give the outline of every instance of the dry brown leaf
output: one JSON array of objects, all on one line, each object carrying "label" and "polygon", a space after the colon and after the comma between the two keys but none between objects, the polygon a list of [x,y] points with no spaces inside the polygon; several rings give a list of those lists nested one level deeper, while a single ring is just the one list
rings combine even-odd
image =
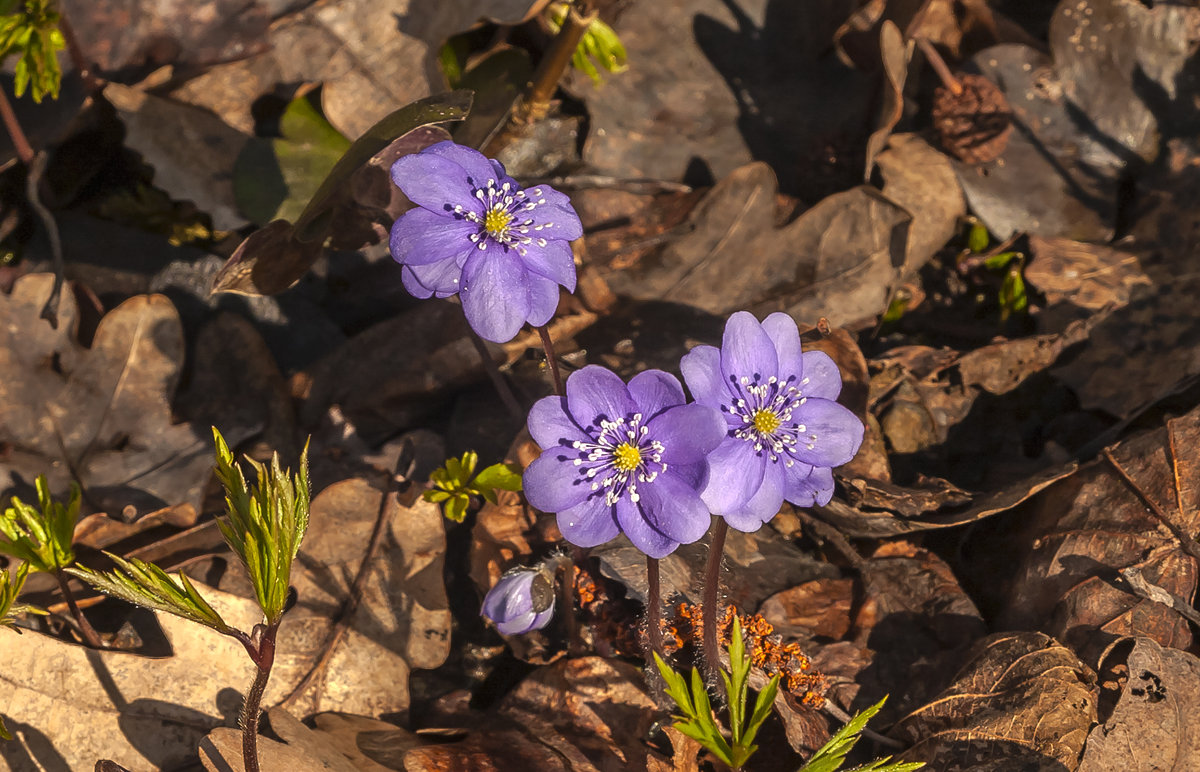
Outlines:
[{"label": "dry brown leaf", "polygon": [[1127,772],[1148,772],[1190,769],[1200,757],[1200,720],[1195,707],[1200,703],[1200,660],[1190,653],[1160,646],[1151,639],[1138,638],[1123,648],[1127,653],[1122,664],[1125,680],[1119,699],[1111,715],[1090,732],[1078,772],[1107,772],[1112,769]]},{"label": "dry brown leaf", "polygon": [[[670,244],[656,260],[607,277],[614,291],[639,299],[681,302],[718,315],[747,308],[762,316],[771,311],[785,311],[801,322],[814,323],[824,315],[836,326],[876,315],[884,309],[904,260],[910,215],[873,188],[862,186],[830,196],[781,229],[776,227],[776,181],[774,172],[765,163],[752,163],[734,171],[709,192],[690,214],[691,231]],[[753,254],[757,259],[747,262],[745,255]]]},{"label": "dry brown leaf", "polygon": [[[89,349],[76,342],[77,314],[70,291],[63,294],[57,331],[38,316],[55,280],[49,273],[21,276],[10,295],[0,295],[0,434],[0,441],[12,448],[10,458],[0,464],[0,487],[8,488],[15,472],[28,481],[43,473],[49,477],[52,490],[65,492],[72,477],[81,484],[87,506],[115,513],[132,506],[135,512],[149,512],[185,502],[198,511],[212,463],[212,447],[207,427],[197,428],[185,423],[173,423],[172,400],[180,376],[184,353],[183,331],[176,308],[162,295],[133,296],[101,319]],[[229,441],[239,442],[245,435],[241,427],[230,427]]]},{"label": "dry brown leaf", "polygon": [[913,745],[898,758],[907,761],[923,761],[938,772],[1027,770],[1039,772],[1064,772],[1075,768],[1097,711],[1093,674],[1070,651],[1048,637],[1037,633],[1007,633],[990,636],[977,644],[967,664],[937,699],[915,710],[893,727],[890,734]]},{"label": "dry brown leaf", "polygon": [[[1000,624],[1020,628],[1039,627],[1057,636],[1091,662],[1115,638],[1128,635],[1146,636],[1165,646],[1187,649],[1195,639],[1187,621],[1172,608],[1138,597],[1111,579],[1120,569],[1137,566],[1148,581],[1186,600],[1194,597],[1200,572],[1195,558],[1185,552],[1173,534],[1148,509],[1142,497],[1151,500],[1185,535],[1200,532],[1200,495],[1195,474],[1197,438],[1200,433],[1200,408],[1160,428],[1132,437],[1110,452],[1141,494],[1115,470],[1114,464],[1101,458],[1035,499],[1021,532],[1002,551],[1008,566],[1014,553],[1024,558],[1013,583],[1005,588]],[[1177,464],[1172,463],[1167,431],[1172,431]]]},{"label": "dry brown leaf", "polygon": [[215,67],[176,90],[172,97],[213,111],[228,124],[250,135],[256,125],[250,109],[257,98],[272,93],[279,83],[323,83],[322,104],[326,117],[344,135],[353,139],[397,108],[444,89],[443,77],[435,62],[437,50],[449,36],[465,30],[484,17],[515,24],[543,4],[535,0],[446,0],[434,4],[410,0],[334,0],[282,17],[271,25],[271,50],[246,60]]}]

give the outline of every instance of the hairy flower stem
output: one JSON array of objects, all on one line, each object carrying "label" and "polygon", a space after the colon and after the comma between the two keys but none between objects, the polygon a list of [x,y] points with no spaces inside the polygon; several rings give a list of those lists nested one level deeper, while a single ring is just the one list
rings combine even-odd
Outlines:
[{"label": "hairy flower stem", "polygon": [[[659,559],[647,556],[647,611],[648,639],[651,651],[657,654],[665,660],[666,656],[663,645],[661,585]],[[648,668],[649,672],[657,668]],[[646,657],[652,662],[653,657]]]},{"label": "hairy flower stem", "polygon": [[5,91],[0,88],[0,119],[12,140],[15,151],[20,161],[28,166],[33,162],[35,153],[24,131],[19,122]]},{"label": "hairy flower stem", "polygon": [[558,566],[559,588],[559,604],[562,609],[566,627],[568,656],[577,656],[583,654],[583,647],[580,635],[578,621],[575,611],[575,595],[574,591],[576,556],[568,555],[561,558]]},{"label": "hairy flower stem", "polygon": [[718,518],[712,533],[704,583],[702,605],[703,637],[703,649],[706,677],[711,682],[719,683],[719,675],[721,671],[721,659],[718,641],[718,601],[720,590],[721,568],[726,537],[728,527],[724,518]]},{"label": "hairy flower stem", "polygon": [[948,90],[956,96],[962,93],[963,87],[957,78],[953,76],[944,60],[930,42],[924,38],[917,37],[917,42],[926,58]]},{"label": "hairy flower stem", "polygon": [[243,735],[243,759],[245,772],[256,772],[260,770],[257,752],[257,740],[261,702],[270,676],[275,653],[275,642],[278,626],[277,622],[266,627],[261,639],[256,648],[256,656],[252,656],[257,669],[257,673],[244,702],[241,720]]},{"label": "hairy flower stem", "polygon": [[525,413],[507,381],[496,364],[482,339],[468,326],[469,336],[482,361],[484,368],[487,373],[506,408],[513,417],[524,421]]},{"label": "hairy flower stem", "polygon": [[553,343],[548,330],[548,326],[544,325],[537,328],[541,339],[547,360],[548,366],[552,374],[555,389],[555,393],[559,396],[565,396],[565,390],[561,374],[555,353]]},{"label": "hairy flower stem", "polygon": [[82,636],[90,647],[101,650],[104,646],[98,634],[86,618],[81,610],[62,570],[58,569],[55,573],[60,589],[71,613],[77,623]]}]

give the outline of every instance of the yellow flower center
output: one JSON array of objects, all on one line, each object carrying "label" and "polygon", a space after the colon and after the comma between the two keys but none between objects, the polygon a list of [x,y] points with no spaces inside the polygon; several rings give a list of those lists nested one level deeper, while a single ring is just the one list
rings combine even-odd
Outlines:
[{"label": "yellow flower center", "polygon": [[615,448],[614,453],[614,464],[619,471],[628,472],[637,468],[642,460],[641,452],[638,448],[628,443],[624,443]]},{"label": "yellow flower center", "polygon": [[489,209],[485,216],[484,222],[484,226],[489,235],[494,237],[502,235],[507,229],[513,219],[513,215],[505,209],[498,206]]},{"label": "yellow flower center", "polygon": [[766,435],[775,432],[779,427],[781,422],[778,416],[772,411],[765,409],[760,409],[754,412],[752,419],[755,430],[761,434]]}]

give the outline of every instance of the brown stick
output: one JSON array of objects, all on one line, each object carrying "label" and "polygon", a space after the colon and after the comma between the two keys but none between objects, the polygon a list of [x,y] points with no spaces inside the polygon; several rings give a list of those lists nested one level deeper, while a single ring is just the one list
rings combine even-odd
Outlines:
[{"label": "brown stick", "polygon": [[945,62],[934,46],[927,40],[923,38],[917,38],[917,42],[926,58],[946,87],[955,95],[960,95],[963,91],[961,83],[953,75]]},{"label": "brown stick", "polygon": [[256,675],[244,703],[242,714],[243,749],[244,772],[259,772],[260,768],[257,752],[257,741],[261,701],[271,673],[275,651],[275,639],[278,628],[277,622],[266,629],[258,646],[256,663]]},{"label": "brown stick", "polygon": [[525,414],[511,388],[493,359],[484,342],[473,329],[468,328],[469,336],[479,355],[486,371],[502,401],[514,418],[524,419]]},{"label": "brown stick", "polygon": [[0,88],[0,118],[11,138],[17,155],[21,162],[27,165],[32,164],[34,157],[34,151],[25,133],[19,123],[15,113],[4,89]]},{"label": "brown stick", "polygon": [[58,584],[71,613],[75,620],[84,639],[92,648],[103,649],[104,645],[98,634],[84,615],[79,606],[74,595],[69,586],[65,573],[60,569],[56,569],[55,574]]}]

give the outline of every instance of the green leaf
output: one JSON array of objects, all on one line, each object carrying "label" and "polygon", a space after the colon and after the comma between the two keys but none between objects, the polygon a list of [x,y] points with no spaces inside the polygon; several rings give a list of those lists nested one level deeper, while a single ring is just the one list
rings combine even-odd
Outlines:
[{"label": "green leaf", "polygon": [[15,574],[0,568],[0,626],[13,628],[17,616],[23,613],[28,612],[44,614],[45,612],[27,605],[15,603],[23,587],[30,569],[30,563],[24,562],[16,570]]},{"label": "green leaf", "polygon": [[1011,267],[1006,275],[999,294],[999,301],[1001,308],[1001,321],[1005,320],[1014,313],[1022,313],[1028,309],[1028,299],[1020,262]]},{"label": "green leaf", "polygon": [[[862,732],[870,718],[877,714],[886,702],[886,697],[878,703],[858,713],[832,736],[798,772],[834,772],[840,770],[845,758],[859,740]],[[925,766],[920,762],[900,762],[889,764],[890,756],[845,772],[910,772]]]},{"label": "green leaf", "polygon": [[439,123],[464,120],[471,107],[472,95],[469,91],[459,90],[432,96],[419,100],[397,110],[382,119],[354,141],[330,171],[294,224],[298,238],[309,242],[319,234],[310,228],[325,211],[334,193],[348,180],[351,175],[394,141],[417,128]]},{"label": "green leaf", "polygon": [[31,95],[38,103],[48,94],[56,99],[61,83],[61,73],[56,54],[65,48],[65,41],[58,27],[59,16],[50,0],[25,0],[25,2],[5,3],[0,12],[0,59],[16,53],[19,57],[14,69],[14,94],[20,98],[32,84]]},{"label": "green leaf", "polygon": [[443,512],[445,517],[451,521],[461,523],[465,518],[467,508],[469,504],[469,497],[463,494],[459,494],[451,497],[444,506]]},{"label": "green leaf", "polygon": [[269,468],[251,459],[246,460],[256,472],[256,484],[248,487],[241,468],[234,462],[232,453],[215,426],[213,432],[216,445],[217,473],[226,491],[227,516],[218,520],[218,526],[230,547],[246,566],[260,606],[269,624],[277,623],[285,610],[290,583],[290,569],[308,526],[310,498],[307,462],[307,443],[301,455],[299,472],[295,475],[281,468],[278,455],[274,455]]},{"label": "green leaf", "polygon": [[[573,53],[572,66],[585,73],[597,86],[603,81],[593,61],[609,73],[618,73],[627,68],[627,52],[614,30],[598,18],[590,24]],[[552,32],[556,34],[561,30],[569,10],[567,3],[555,3],[548,6],[546,19]]]},{"label": "green leaf", "polygon": [[202,597],[181,571],[174,579],[159,567],[133,558],[126,560],[106,552],[118,568],[104,574],[78,565],[65,570],[84,580],[101,592],[144,607],[168,613],[203,624],[223,634],[232,635],[236,633]]},{"label": "green leaf", "polygon": [[1013,259],[1021,256],[1020,252],[1006,251],[989,257],[984,260],[984,266],[991,270],[1001,270],[1008,266]]},{"label": "green leaf", "polygon": [[235,162],[233,180],[235,198],[239,211],[256,224],[262,225],[279,218],[293,220],[299,216],[337,162],[351,145],[318,111],[308,97],[299,97],[288,105],[281,119],[281,137],[273,140],[253,140],[246,143]]},{"label": "green leaf", "polygon": [[72,483],[70,500],[66,506],[52,500],[46,477],[40,475],[35,482],[39,508],[35,508],[13,496],[12,505],[0,517],[0,532],[7,541],[0,541],[0,552],[27,562],[37,571],[53,573],[72,564],[75,558],[72,545],[74,529],[78,518],[80,506],[80,489]]},{"label": "green leaf", "polygon": [[451,494],[445,490],[435,489],[425,490],[421,497],[426,501],[433,503],[438,503],[446,500],[450,498]]},{"label": "green leaf", "polygon": [[499,463],[487,467],[478,474],[472,484],[473,488],[482,495],[484,491],[491,490],[522,491],[522,476],[520,467],[516,464],[509,464]]},{"label": "green leaf", "polygon": [[982,253],[987,249],[990,239],[987,229],[981,222],[974,221],[970,228],[967,239],[967,248],[973,253]]},{"label": "green leaf", "polygon": [[762,725],[771,713],[778,689],[780,675],[774,675],[768,683],[759,693],[750,719],[743,734],[742,742],[747,745],[751,744]]}]

